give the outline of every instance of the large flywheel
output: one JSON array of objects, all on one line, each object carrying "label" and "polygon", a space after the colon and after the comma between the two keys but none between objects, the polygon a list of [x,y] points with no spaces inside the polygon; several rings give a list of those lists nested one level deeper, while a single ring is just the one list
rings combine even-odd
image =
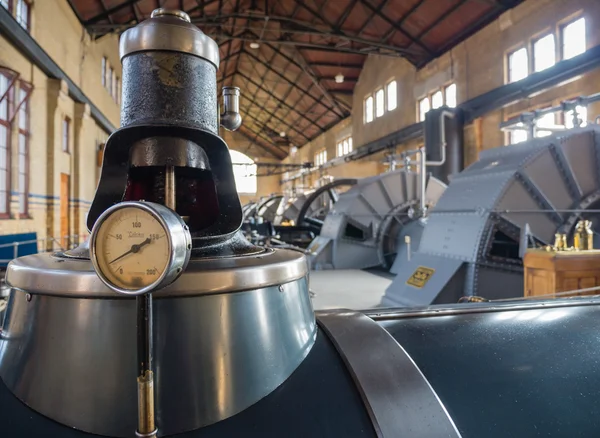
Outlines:
[{"label": "large flywheel", "polygon": [[[316,269],[358,269],[386,265],[390,265],[398,249],[385,248],[383,242],[390,248],[392,239],[396,242],[396,236],[389,236],[399,232],[419,218],[418,206],[421,190],[421,180],[419,174],[402,170],[397,171],[359,180],[357,184],[340,196],[332,211],[326,216],[320,235],[309,246],[312,266]],[[446,186],[436,178],[428,177],[425,194],[426,204],[430,207],[434,206]],[[416,227],[415,232],[421,231]]]},{"label": "large flywheel", "polygon": [[[549,137],[535,139],[528,142],[482,151],[479,160],[454,178],[434,209],[430,213],[418,250],[409,262],[397,267],[398,275],[386,293],[383,305],[423,305],[442,302],[455,302],[462,295],[478,295],[491,299],[519,297],[523,295],[523,265],[521,257],[527,245],[552,244],[556,232],[567,233],[570,242],[576,223],[582,218],[591,220],[596,231],[600,226],[596,209],[600,208],[600,127],[594,126],[571,130]],[[422,267],[432,273],[429,280],[418,290],[406,282]]]}]

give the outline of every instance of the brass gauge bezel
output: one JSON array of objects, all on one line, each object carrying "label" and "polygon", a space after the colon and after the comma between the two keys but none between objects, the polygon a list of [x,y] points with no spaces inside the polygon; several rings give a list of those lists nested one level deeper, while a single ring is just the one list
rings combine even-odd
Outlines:
[{"label": "brass gauge bezel", "polygon": [[[172,283],[185,269],[190,259],[192,244],[191,236],[188,227],[180,216],[175,212],[163,205],[150,202],[138,201],[124,201],[109,208],[99,216],[93,227],[90,239],[90,257],[96,273],[102,282],[113,291],[121,294],[134,296],[149,293],[165,287]],[[167,237],[169,256],[166,267],[155,281],[139,289],[127,289],[114,284],[104,272],[98,260],[97,246],[96,244],[99,232],[108,218],[118,211],[127,208],[139,209],[151,215],[163,228]]]}]

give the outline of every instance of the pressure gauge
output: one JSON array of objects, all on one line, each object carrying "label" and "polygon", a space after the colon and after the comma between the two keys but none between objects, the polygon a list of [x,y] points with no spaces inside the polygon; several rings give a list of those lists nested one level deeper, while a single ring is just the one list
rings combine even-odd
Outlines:
[{"label": "pressure gauge", "polygon": [[163,205],[147,202],[123,202],[106,210],[97,220],[93,228],[90,241],[91,260],[100,279],[111,289],[121,294],[136,295],[148,293],[166,286],[174,281],[186,267],[191,254],[191,237],[187,226],[178,214]]}]

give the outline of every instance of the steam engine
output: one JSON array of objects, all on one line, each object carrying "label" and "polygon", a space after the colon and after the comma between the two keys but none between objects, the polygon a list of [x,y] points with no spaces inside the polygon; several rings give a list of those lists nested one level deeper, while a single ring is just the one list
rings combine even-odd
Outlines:
[{"label": "steam engine", "polygon": [[[124,33],[120,41],[124,80],[121,128],[108,139],[99,187],[88,217],[88,228],[95,231],[107,213],[124,203],[153,203],[178,217],[191,238],[184,268],[168,286],[138,295],[120,294],[101,280],[91,257],[101,248],[92,242],[66,252],[22,257],[10,263],[6,277],[11,289],[0,338],[0,426],[4,437],[131,437],[178,436],[183,438],[236,436],[259,437],[467,437],[596,436],[600,426],[596,397],[600,390],[597,368],[599,342],[594,323],[600,315],[595,299],[490,306],[483,304],[366,313],[342,310],[314,314],[308,292],[307,258],[301,252],[252,246],[239,233],[243,217],[226,143],[218,136],[219,125],[235,130],[241,122],[237,109],[238,89],[225,89],[222,115],[217,110],[216,70],[219,64],[218,45],[190,23],[188,16],[180,11],[156,10],[151,19]],[[415,202],[416,188],[394,202],[407,211]],[[441,183],[432,178],[427,186],[433,202],[438,200]],[[151,246],[133,245],[129,253],[142,254]],[[390,195],[396,195],[393,189],[395,174],[390,174]],[[151,379],[140,380],[140,369]]]}]

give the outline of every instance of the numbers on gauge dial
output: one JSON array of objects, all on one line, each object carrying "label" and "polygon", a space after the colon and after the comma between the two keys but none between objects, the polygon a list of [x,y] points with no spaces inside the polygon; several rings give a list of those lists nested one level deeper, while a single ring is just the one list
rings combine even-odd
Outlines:
[{"label": "numbers on gauge dial", "polygon": [[107,280],[118,288],[132,290],[140,289],[156,282],[167,268],[170,260],[170,249],[166,231],[158,220],[152,215],[146,211],[135,207],[127,207],[113,211],[99,227],[95,241],[95,250],[98,267]]}]

